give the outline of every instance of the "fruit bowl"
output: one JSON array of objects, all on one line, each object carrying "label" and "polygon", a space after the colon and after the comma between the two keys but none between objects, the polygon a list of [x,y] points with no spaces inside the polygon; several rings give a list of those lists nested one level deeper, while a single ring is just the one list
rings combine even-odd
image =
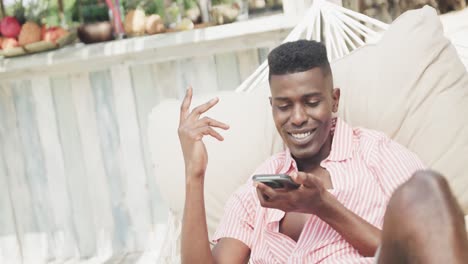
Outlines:
[{"label": "fruit bowl", "polygon": [[26,52],[23,47],[12,47],[14,48],[9,48],[4,50],[0,50],[0,55],[4,56],[5,57],[14,57],[24,55],[26,54]]},{"label": "fruit bowl", "polygon": [[96,22],[98,23],[85,24],[80,26],[77,31],[79,39],[84,43],[87,44],[102,42],[108,41],[113,39],[113,32],[112,25],[108,22]]},{"label": "fruit bowl", "polygon": [[71,32],[64,35],[56,40],[55,43],[51,41],[44,40],[25,45],[20,47],[16,47],[5,49],[0,51],[0,55],[6,57],[6,58],[32,54],[51,50],[60,48],[64,46],[72,43],[76,40],[77,36],[76,32]]}]

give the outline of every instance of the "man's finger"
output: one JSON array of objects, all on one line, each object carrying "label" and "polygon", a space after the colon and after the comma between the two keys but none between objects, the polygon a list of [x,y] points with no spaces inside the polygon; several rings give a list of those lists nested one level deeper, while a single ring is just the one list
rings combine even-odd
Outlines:
[{"label": "man's finger", "polygon": [[274,203],[271,202],[271,198],[269,197],[265,194],[259,189],[258,188],[256,189],[258,198],[261,206],[265,208],[274,208]]},{"label": "man's finger", "polygon": [[197,127],[201,127],[205,126],[214,127],[220,128],[225,130],[229,129],[229,125],[208,117],[202,117],[204,118],[200,119],[197,125],[194,126]]},{"label": "man's finger", "polygon": [[302,172],[296,172],[291,174],[291,178],[297,183],[309,188],[314,188],[319,187],[320,183],[321,185],[321,180],[316,176],[313,175],[313,174]]},{"label": "man's finger", "polygon": [[187,90],[183,100],[181,104],[180,111],[180,117],[179,124],[180,124],[186,119],[189,114],[189,110],[191,103],[193,92],[192,88],[190,85]]},{"label": "man's finger", "polygon": [[219,99],[216,97],[205,103],[194,108],[187,118],[196,119],[198,119],[200,116],[201,115],[210,109],[219,102]]},{"label": "man's finger", "polygon": [[258,182],[257,185],[257,190],[259,190],[262,194],[266,195],[269,199],[267,200],[271,200],[273,199],[277,196],[277,192],[272,188],[268,186],[267,185],[260,182]]},{"label": "man's finger", "polygon": [[268,197],[265,195],[257,188],[256,190],[257,194],[259,200],[261,205],[263,205],[267,203]]},{"label": "man's finger", "polygon": [[197,140],[201,140],[205,135],[209,135],[219,140],[219,141],[223,141],[224,139],[220,134],[211,127],[207,126],[205,126],[194,130],[194,132],[197,136],[196,138]]},{"label": "man's finger", "polygon": [[290,175],[293,181],[298,184],[303,185],[306,181],[308,177],[308,174],[303,172],[294,172]]}]

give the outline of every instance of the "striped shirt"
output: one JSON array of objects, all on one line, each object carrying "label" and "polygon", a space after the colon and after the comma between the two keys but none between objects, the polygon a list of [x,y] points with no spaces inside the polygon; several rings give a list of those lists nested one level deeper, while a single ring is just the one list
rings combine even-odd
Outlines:
[{"label": "striped shirt", "polygon": [[[391,195],[396,188],[408,179],[416,170],[423,169],[424,165],[417,156],[382,133],[362,128],[353,128],[340,119],[335,119],[331,132],[333,136],[331,151],[328,157],[320,163],[329,172],[333,186],[329,192],[333,195],[346,207],[381,230],[383,223],[383,218],[387,204]],[[285,212],[277,209],[270,209],[261,207],[251,178],[247,183],[238,189],[227,202],[224,215],[213,238],[214,243],[225,237],[234,238],[241,241],[251,249],[250,263],[373,263],[374,259],[361,256],[343,237],[314,214],[308,219],[297,242],[279,232],[280,221],[285,216]],[[285,150],[270,158],[259,167],[254,174],[289,174],[297,170],[297,166],[289,151]]]}]

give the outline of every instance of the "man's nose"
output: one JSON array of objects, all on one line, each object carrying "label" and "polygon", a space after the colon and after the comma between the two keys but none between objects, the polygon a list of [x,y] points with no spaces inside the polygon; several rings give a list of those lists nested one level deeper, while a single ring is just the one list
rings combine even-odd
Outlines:
[{"label": "man's nose", "polygon": [[304,108],[299,106],[295,106],[292,113],[291,120],[292,124],[296,126],[301,126],[305,123],[307,122],[307,114]]}]

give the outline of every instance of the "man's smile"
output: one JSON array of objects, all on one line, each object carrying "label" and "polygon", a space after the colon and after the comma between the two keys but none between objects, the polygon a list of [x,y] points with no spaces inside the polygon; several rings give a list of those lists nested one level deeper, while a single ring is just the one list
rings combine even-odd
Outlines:
[{"label": "man's smile", "polygon": [[315,129],[304,130],[300,131],[288,132],[287,133],[293,144],[302,145],[308,143],[314,136],[317,129],[318,128],[313,128]]}]

